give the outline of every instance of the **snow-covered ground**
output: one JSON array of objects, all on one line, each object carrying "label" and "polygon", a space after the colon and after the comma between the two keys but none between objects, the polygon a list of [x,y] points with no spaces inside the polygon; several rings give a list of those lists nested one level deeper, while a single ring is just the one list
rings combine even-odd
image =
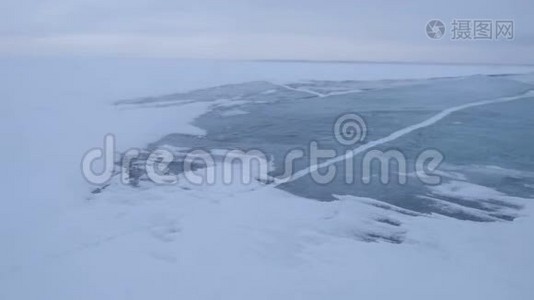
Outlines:
[{"label": "snow-covered ground", "polygon": [[[0,123],[3,139],[1,151],[5,168],[2,173],[3,203],[0,213],[0,299],[303,299],[452,299],[528,299],[534,292],[531,282],[534,268],[534,240],[531,233],[534,223],[534,208],[527,198],[513,198],[523,206],[514,222],[479,222],[463,221],[437,214],[413,216],[398,208],[373,199],[346,195],[333,202],[322,202],[297,196],[270,186],[217,185],[208,187],[183,185],[133,188],[117,184],[95,196],[81,174],[80,161],[86,150],[101,146],[105,133],[114,133],[120,150],[146,145],[172,133],[201,135],[206,132],[190,123],[199,116],[227,102],[191,101],[179,106],[146,106],[138,110],[112,104],[119,100],[161,95],[230,83],[258,80],[266,80],[297,89],[310,88],[307,84],[289,85],[293,82],[315,80],[351,80],[416,79],[421,78],[533,72],[533,68],[486,66],[371,65],[192,61],[108,60],[18,60],[0,61],[2,109]],[[490,197],[508,197],[495,189],[458,181],[434,188],[435,195],[486,195]],[[365,242],[358,238],[365,231],[403,236],[403,243]],[[532,75],[514,76],[514,80],[532,84]],[[361,86],[337,89],[335,93],[360,90]],[[383,222],[377,225],[377,218],[402,227]],[[316,88],[315,93],[324,94],[324,90]]]}]

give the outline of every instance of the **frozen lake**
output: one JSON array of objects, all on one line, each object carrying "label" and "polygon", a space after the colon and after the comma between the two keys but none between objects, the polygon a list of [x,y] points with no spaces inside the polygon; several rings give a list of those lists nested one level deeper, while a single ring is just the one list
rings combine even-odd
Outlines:
[{"label": "frozen lake", "polygon": [[[324,185],[316,183],[309,174],[291,182],[277,185],[282,189],[303,197],[326,201],[335,200],[337,195],[351,195],[379,200],[418,213],[437,213],[460,219],[478,221],[513,220],[522,206],[514,201],[514,197],[530,197],[534,191],[534,121],[532,117],[534,98],[529,92],[534,85],[506,76],[475,75],[460,77],[413,80],[349,81],[313,81],[283,85],[266,82],[254,82],[221,86],[179,94],[121,102],[120,105],[139,108],[181,106],[196,101],[212,102],[212,109],[195,120],[194,124],[205,131],[206,135],[171,134],[151,144],[151,149],[164,146],[211,151],[215,149],[261,150],[274,166],[269,175],[280,176],[285,171],[284,156],[293,149],[307,149],[310,141],[316,141],[322,149],[333,149],[338,156],[353,148],[385,137],[399,130],[424,121],[446,109],[480,101],[518,96],[517,100],[471,107],[455,112],[434,123],[372,148],[354,157],[354,181],[346,183],[345,160],[335,163],[337,172],[334,179]],[[370,182],[362,182],[362,161],[367,152],[374,150],[388,151],[393,149],[403,154],[407,160],[406,169],[400,170],[398,165],[391,166],[388,175],[392,179],[386,185],[379,180],[378,165],[372,165]],[[439,168],[441,184],[427,185],[409,175],[406,184],[397,181],[399,173],[415,174],[415,158],[425,149],[435,149],[445,157]],[[355,145],[346,146],[337,142],[333,133],[333,125],[337,117],[348,112],[356,113],[364,119],[367,127],[366,139]],[[295,161],[295,173],[309,166],[309,151],[304,151],[304,158]],[[477,193],[477,190],[492,189],[494,194]]]},{"label": "frozen lake", "polygon": [[[338,296],[343,299],[366,298],[379,292],[381,298],[424,298],[445,290],[440,299],[460,297],[492,299],[521,298],[532,293],[531,272],[534,268],[532,235],[534,182],[533,119],[533,74],[511,75],[533,71],[529,67],[491,66],[221,62],[129,59],[34,59],[0,61],[4,110],[0,111],[5,146],[0,149],[7,169],[2,176],[5,191],[0,230],[3,246],[0,261],[0,298],[28,299],[121,298],[147,299],[153,296],[168,299],[207,298],[274,299],[283,294],[289,298],[325,299]],[[271,163],[270,177],[247,184],[219,184],[198,186],[182,181],[172,185],[159,185],[143,180],[136,187],[122,184],[116,175],[100,193],[81,176],[80,163],[87,150],[103,147],[103,137],[110,132],[117,138],[117,154],[132,148],[147,150],[165,146],[178,155],[169,170],[182,176],[179,156],[195,148],[220,154],[222,149],[262,150]],[[284,171],[283,159],[290,150],[303,149],[306,157],[311,141],[340,155],[349,150],[354,152],[354,182],[347,185],[342,171],[326,184],[317,184],[308,172],[312,167],[306,159],[296,160],[291,181],[278,178]],[[372,150],[401,152],[407,160],[407,183],[398,184],[401,172],[392,164],[389,184],[381,183],[376,162],[366,185],[360,171],[363,158]],[[338,143],[333,130],[337,117],[351,112],[363,118],[367,129],[365,138],[349,146]],[[445,157],[434,173],[442,178],[439,184],[424,184],[413,174],[414,158],[427,149],[436,149]],[[344,172],[346,159],[329,163]]]}]

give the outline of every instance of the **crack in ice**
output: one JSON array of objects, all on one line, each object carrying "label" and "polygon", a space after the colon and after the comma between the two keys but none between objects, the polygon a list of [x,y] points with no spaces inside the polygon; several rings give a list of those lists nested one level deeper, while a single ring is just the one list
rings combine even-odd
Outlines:
[{"label": "crack in ice", "polygon": [[515,96],[503,97],[495,99],[473,102],[448,108],[429,118],[419,123],[415,124],[409,126],[394,132],[385,137],[373,141],[355,148],[346,153],[325,161],[325,162],[311,166],[301,170],[286,178],[275,178],[273,184],[274,187],[286,183],[292,182],[316,171],[321,168],[329,166],[333,164],[353,157],[360,153],[379,145],[393,141],[416,130],[430,126],[436,123],[451,114],[458,111],[473,107],[497,103],[509,102],[531,96],[534,96],[534,90],[529,90],[521,94]]},{"label": "crack in ice", "polygon": [[289,90],[294,91],[306,93],[319,97],[325,97],[329,95],[321,93],[311,90],[303,88],[296,88],[286,85],[282,84],[278,84],[278,86],[282,87]]}]

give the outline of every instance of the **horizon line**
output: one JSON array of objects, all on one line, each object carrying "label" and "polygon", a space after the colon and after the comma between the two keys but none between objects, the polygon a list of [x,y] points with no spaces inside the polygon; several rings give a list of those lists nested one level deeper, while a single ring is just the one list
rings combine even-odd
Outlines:
[{"label": "horizon line", "polygon": [[351,64],[403,64],[436,65],[483,65],[490,66],[488,65],[497,66],[523,66],[530,67],[534,66],[534,63],[500,63],[478,62],[444,62],[422,61],[394,61],[362,60],[319,60],[297,59],[246,59],[242,60],[236,59],[230,59],[233,60],[243,61],[264,62],[270,62],[293,63],[328,63]]}]

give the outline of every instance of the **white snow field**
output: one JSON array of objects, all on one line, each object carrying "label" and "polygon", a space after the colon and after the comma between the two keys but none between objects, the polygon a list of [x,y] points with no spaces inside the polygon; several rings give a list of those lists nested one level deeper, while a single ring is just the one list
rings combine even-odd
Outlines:
[{"label": "white snow field", "polygon": [[[384,86],[405,89],[421,84],[421,79],[453,77],[460,78],[484,74],[514,74],[503,81],[503,95],[485,95],[479,99],[428,99],[429,114],[391,128],[392,139],[379,132],[371,140],[400,143],[414,131],[434,128],[461,111],[502,105],[497,110],[504,111],[513,103],[527,107],[534,101],[528,86],[534,83],[533,67],[378,64],[335,64],[150,60],[133,59],[40,59],[0,61],[2,154],[4,168],[0,178],[3,192],[0,214],[0,299],[385,299],[530,299],[534,293],[532,282],[534,274],[534,186],[525,182],[521,196],[467,180],[464,173],[468,171],[488,179],[495,174],[509,178],[532,178],[531,162],[521,171],[511,165],[474,165],[467,170],[453,164],[446,165],[447,182],[430,188],[424,196],[442,206],[438,211],[422,212],[370,197],[341,192],[334,195],[336,201],[320,201],[302,196],[303,192],[257,183],[245,186],[239,183],[197,186],[181,181],[178,185],[160,186],[147,183],[135,188],[115,181],[100,194],[90,193],[95,187],[85,181],[80,169],[81,158],[89,149],[102,146],[105,133],[115,134],[119,152],[132,147],[143,148],[172,134],[208,136],[210,131],[194,122],[201,116],[221,109],[221,118],[243,118],[253,113],[244,99],[182,99],[180,105],[161,105],[145,97],[192,91],[224,84],[263,80],[289,92],[306,93],[315,101],[358,95]],[[471,200],[493,207],[487,198],[511,205],[495,208],[497,212],[515,217],[511,222],[469,204]],[[491,218],[491,223],[454,217],[457,212],[481,218]],[[117,100],[137,99],[136,105],[115,105]],[[472,80],[493,85],[493,77],[476,77]],[[451,120],[450,125],[463,126],[469,117]],[[261,97],[277,95],[270,86]],[[320,81],[337,81],[327,90]],[[372,237],[402,238],[397,242]],[[443,202],[448,196],[459,200],[455,202]],[[467,96],[477,88],[461,90]],[[261,105],[273,106],[279,104],[262,101]],[[524,87],[524,91],[515,91],[516,85]]]}]

